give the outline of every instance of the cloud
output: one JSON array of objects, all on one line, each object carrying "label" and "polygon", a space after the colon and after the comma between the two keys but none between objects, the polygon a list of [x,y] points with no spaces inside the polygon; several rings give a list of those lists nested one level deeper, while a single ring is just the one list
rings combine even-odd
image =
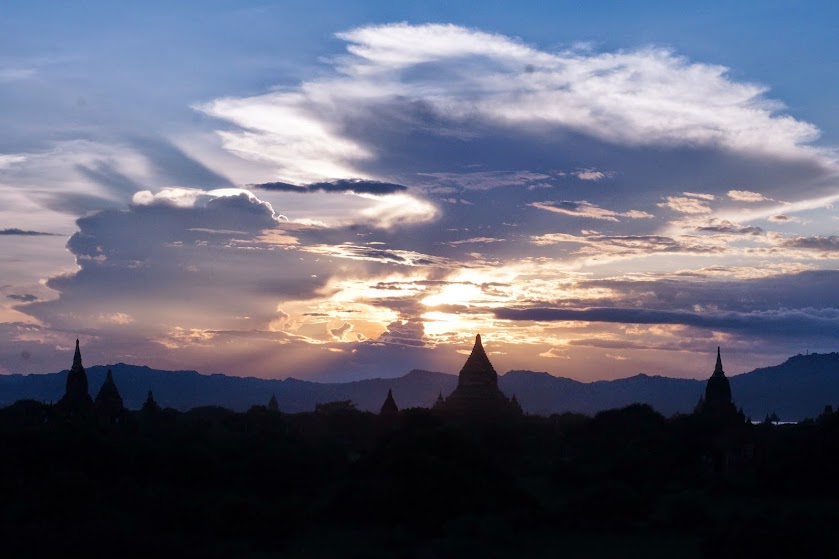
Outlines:
[{"label": "cloud", "polygon": [[538,246],[549,246],[564,243],[584,245],[573,254],[589,257],[593,260],[599,260],[618,257],[626,257],[641,256],[657,253],[690,254],[708,254],[725,252],[728,247],[725,243],[706,238],[688,236],[672,237],[657,235],[607,235],[587,232],[582,236],[559,233],[550,233],[531,237],[530,242]]},{"label": "cloud", "polygon": [[575,172],[574,175],[581,180],[588,181],[599,181],[605,179],[611,175],[594,169],[583,169]]},{"label": "cloud", "polygon": [[608,353],[604,356],[610,359],[621,361],[625,361],[629,359],[630,358],[625,357],[625,356],[609,354]]},{"label": "cloud", "polygon": [[715,195],[707,193],[683,192],[684,196],[708,201],[712,201],[716,199]]},{"label": "cloud", "polygon": [[358,179],[341,179],[325,182],[316,182],[298,186],[289,183],[277,182],[249,185],[249,187],[263,190],[300,193],[313,192],[348,192],[379,195],[390,194],[406,191],[407,187],[403,185],[379,181]]},{"label": "cloud", "polygon": [[331,335],[335,338],[340,339],[344,339],[345,335],[353,329],[353,325],[350,323],[344,323],[343,325],[337,328],[331,329],[329,331]]},{"label": "cloud", "polygon": [[759,193],[745,190],[729,190],[726,195],[731,199],[737,201],[753,203],[766,201],[770,201],[772,200]]},{"label": "cloud", "polygon": [[[370,133],[371,128],[397,126],[464,143],[482,134],[477,123],[501,126],[511,130],[563,130],[610,143],[630,146],[711,147],[758,154],[810,157],[817,151],[806,146],[818,137],[818,128],[780,112],[784,106],[765,97],[766,87],[732,80],[726,67],[690,61],[665,49],[651,48],[619,52],[543,51],[512,38],[453,25],[437,24],[413,25],[402,23],[360,27],[336,35],[347,44],[347,54],[331,58],[332,71],[294,87],[246,98],[220,98],[194,108],[235,126],[217,132],[227,149],[245,158],[272,163],[283,181],[302,182],[364,175],[361,168],[386,155]],[[414,145],[423,150],[421,138],[415,138]]]},{"label": "cloud", "polygon": [[632,210],[625,212],[617,212],[599,207],[586,201],[562,201],[558,202],[548,201],[536,202],[527,205],[535,208],[576,217],[582,217],[603,220],[615,222],[619,221],[618,217],[627,217],[633,219],[653,218],[654,216],[646,212],[636,210]]},{"label": "cloud", "polygon": [[59,235],[52,233],[43,232],[26,230],[22,230],[18,228],[8,228],[0,230],[0,236],[59,236]]},{"label": "cloud", "polygon": [[800,223],[803,221],[799,218],[794,216],[788,216],[781,214],[776,214],[778,215],[773,215],[768,218],[769,221],[775,223]]},{"label": "cloud", "polygon": [[712,211],[709,205],[698,198],[682,196],[666,196],[667,201],[658,204],[659,207],[665,207],[680,213],[693,215],[698,214],[708,214]]},{"label": "cloud", "polygon": [[22,162],[26,161],[27,157],[22,155],[12,154],[0,154],[0,170]]},{"label": "cloud", "polygon": [[713,218],[702,225],[697,226],[695,229],[701,232],[707,232],[730,235],[750,235],[757,236],[762,235],[766,232],[762,228],[755,226],[746,226],[726,220],[721,220]]},{"label": "cloud", "polygon": [[809,250],[821,253],[835,253],[839,252],[839,236],[811,236],[809,237],[797,237],[784,240],[780,243],[782,247]]},{"label": "cloud", "polygon": [[347,242],[341,244],[329,245],[311,245],[301,248],[301,250],[317,254],[329,255],[352,260],[379,262],[404,266],[448,266],[453,265],[446,259],[441,257],[409,251],[387,248],[376,245],[360,245]]},{"label": "cloud", "polygon": [[834,308],[822,309],[800,309],[765,311],[757,311],[748,313],[732,312],[698,313],[694,312],[629,308],[594,308],[572,309],[536,307],[534,308],[500,308],[493,311],[496,317],[503,320],[520,321],[575,321],[632,324],[662,324],[681,325],[703,328],[742,332],[753,335],[788,336],[793,330],[798,337],[802,335],[821,336],[834,336],[839,334],[839,309]]},{"label": "cloud", "polygon": [[38,297],[32,294],[25,294],[21,295],[15,294],[8,294],[7,298],[17,301],[25,303],[29,303],[38,300]]},{"label": "cloud", "polygon": [[570,356],[566,354],[567,349],[552,347],[546,351],[538,354],[539,357],[547,358],[562,359],[570,359]]},{"label": "cloud", "polygon": [[439,210],[433,203],[408,194],[400,193],[381,196],[361,193],[357,195],[374,201],[373,205],[359,212],[362,220],[373,227],[387,229],[400,226],[408,226],[430,222],[436,220],[439,215]]},{"label": "cloud", "polygon": [[479,191],[511,187],[525,187],[532,188],[544,185],[544,181],[552,178],[552,174],[521,170],[516,171],[471,171],[454,173],[450,172],[421,172],[417,174],[423,182],[419,185],[430,191],[444,192],[450,189]]},{"label": "cloud", "polygon": [[424,327],[421,321],[410,320],[393,322],[387,326],[387,330],[378,337],[376,341],[380,343],[418,347],[426,345],[423,339],[424,333]]},{"label": "cloud", "polygon": [[29,303],[25,312],[56,328],[66,328],[78,324],[116,324],[140,335],[160,337],[175,328],[230,329],[231,324],[264,328],[279,315],[275,311],[280,299],[312,298],[333,274],[329,261],[318,262],[288,245],[277,245],[261,240],[265,231],[276,231],[287,224],[278,218],[270,205],[247,192],[213,194],[189,190],[156,195],[125,210],[103,211],[77,220],[79,230],[67,241],[67,247],[75,257],[79,269],[75,273],[51,277],[46,285],[59,293],[58,299]]}]

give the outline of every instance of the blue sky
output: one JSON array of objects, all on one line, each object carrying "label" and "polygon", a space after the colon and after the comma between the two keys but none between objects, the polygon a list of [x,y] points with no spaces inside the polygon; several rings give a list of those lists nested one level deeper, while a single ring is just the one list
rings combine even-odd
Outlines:
[{"label": "blue sky", "polygon": [[464,2],[311,2],[77,3],[9,2],[0,15],[0,143],[0,290],[0,372],[34,372],[62,368],[73,337],[81,335],[94,362],[125,361],[214,372],[339,379],[401,374],[413,367],[455,371],[476,330],[482,332],[498,369],[529,368],[582,379],[611,378],[641,372],[704,377],[714,346],[727,345],[733,354],[726,362],[743,370],[804,350],[829,351],[839,323],[839,303],[831,292],[839,246],[836,211],[839,127],[839,51],[834,26],[839,10],[833,3],[732,2],[686,7],[663,2],[485,2],[479,10]]}]

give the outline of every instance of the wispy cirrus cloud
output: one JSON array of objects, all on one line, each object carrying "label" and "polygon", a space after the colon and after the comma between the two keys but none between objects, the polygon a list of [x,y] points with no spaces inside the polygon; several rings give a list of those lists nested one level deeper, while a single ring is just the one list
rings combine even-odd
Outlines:
[{"label": "wispy cirrus cloud", "polygon": [[655,217],[651,214],[643,211],[635,210],[631,210],[624,212],[618,212],[602,208],[586,201],[560,201],[558,202],[548,201],[536,202],[529,204],[532,207],[543,210],[575,217],[582,217],[617,222],[619,217],[624,217],[632,219],[645,219]]},{"label": "wispy cirrus cloud", "polygon": [[728,190],[727,195],[730,199],[743,202],[754,203],[768,201],[772,201],[771,199],[757,192],[742,190]]}]

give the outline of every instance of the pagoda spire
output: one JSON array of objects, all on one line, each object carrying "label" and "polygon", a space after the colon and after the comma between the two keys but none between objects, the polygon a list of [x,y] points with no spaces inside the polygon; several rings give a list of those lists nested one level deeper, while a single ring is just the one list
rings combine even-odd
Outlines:
[{"label": "pagoda spire", "polygon": [[83,368],[80,351],[79,340],[77,337],[75,344],[75,351],[73,360],[72,369],[77,370]]},{"label": "pagoda spire", "polygon": [[721,358],[720,349],[720,347],[718,346],[716,363],[715,367],[714,374],[724,374]]},{"label": "pagoda spire", "polygon": [[398,413],[398,408],[393,397],[391,388],[390,390],[389,388],[387,396],[382,406],[380,411],[380,415],[392,415]]}]

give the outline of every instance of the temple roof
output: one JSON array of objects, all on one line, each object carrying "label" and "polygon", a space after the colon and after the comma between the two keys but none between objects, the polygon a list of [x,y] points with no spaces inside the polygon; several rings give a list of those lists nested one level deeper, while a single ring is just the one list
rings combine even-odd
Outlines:
[{"label": "temple roof", "polygon": [[115,415],[121,413],[124,408],[123,401],[116,385],[113,379],[112,371],[108,368],[106,378],[99,391],[95,399],[95,405],[99,411],[111,415]]},{"label": "temple roof", "polygon": [[149,390],[147,398],[142,407],[141,410],[147,412],[157,411],[161,408],[154,399],[153,394],[151,390]]},{"label": "temple roof", "polygon": [[464,365],[459,374],[459,385],[466,384],[483,384],[490,383],[496,386],[497,382],[497,374],[492,365],[482,345],[480,333],[478,334],[471,353]]},{"label": "temple roof", "polygon": [[390,390],[389,388],[387,396],[382,406],[380,411],[380,415],[385,415],[394,414],[398,413],[398,408],[393,397],[391,388]]}]

